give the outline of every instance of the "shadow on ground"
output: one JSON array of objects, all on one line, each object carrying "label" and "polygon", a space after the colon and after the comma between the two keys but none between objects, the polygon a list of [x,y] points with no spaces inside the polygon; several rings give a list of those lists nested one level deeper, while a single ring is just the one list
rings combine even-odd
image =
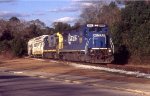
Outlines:
[{"label": "shadow on ground", "polygon": [[10,75],[12,76],[0,76],[0,79],[11,79],[20,78],[24,78],[28,76],[16,76]]}]

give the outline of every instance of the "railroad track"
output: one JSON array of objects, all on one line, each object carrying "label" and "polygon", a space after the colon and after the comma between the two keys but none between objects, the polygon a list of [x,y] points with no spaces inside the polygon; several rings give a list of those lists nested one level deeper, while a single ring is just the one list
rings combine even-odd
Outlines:
[{"label": "railroad track", "polygon": [[[133,76],[139,78],[143,78],[150,79],[150,72],[149,72],[150,70],[148,69],[143,72],[143,71],[142,72],[140,68],[139,71],[137,67],[137,69],[135,68],[128,67],[124,65],[107,64],[94,64],[82,62],[65,61],[60,60],[48,59],[39,59],[42,60],[58,63],[63,63],[63,64],[79,68],[83,69],[96,70],[108,72],[126,75],[127,76]],[[141,69],[143,70],[145,69]]]}]

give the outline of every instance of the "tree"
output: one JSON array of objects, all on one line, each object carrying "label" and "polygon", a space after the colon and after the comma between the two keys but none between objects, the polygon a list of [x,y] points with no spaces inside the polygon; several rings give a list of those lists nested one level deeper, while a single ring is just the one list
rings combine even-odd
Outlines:
[{"label": "tree", "polygon": [[[116,28],[112,31],[116,34],[114,34],[115,39],[116,38],[119,38],[121,42],[117,42],[121,44],[118,45],[124,45],[128,48],[131,55],[132,59],[136,59],[136,62],[138,57],[139,62],[144,62],[144,60],[143,58],[147,57],[150,52],[150,33],[150,28],[147,26],[150,26],[150,7],[149,3],[146,2],[148,1],[128,1],[127,3],[126,1],[126,6],[125,8],[121,10],[121,19],[120,23],[118,23],[113,27]],[[115,36],[119,36],[117,37],[115,37]]]},{"label": "tree", "polygon": [[35,25],[39,28],[41,29],[46,27],[44,22],[43,22],[38,19],[30,21],[31,26],[32,25]]},{"label": "tree", "polygon": [[81,23],[77,22],[72,26],[72,28],[70,29],[75,30],[81,27]]},{"label": "tree", "polygon": [[82,23],[80,24],[93,23],[101,23],[99,21],[100,15],[102,11],[102,7],[107,4],[104,3],[106,2],[100,1],[96,1],[98,2],[92,1],[92,3],[91,1],[92,5],[88,7],[83,7],[82,9],[82,13],[81,13],[79,21]]},{"label": "tree", "polygon": [[12,17],[8,20],[11,22],[20,22],[20,20],[16,17]]},{"label": "tree", "polygon": [[5,30],[2,34],[1,38],[0,36],[0,41],[7,40],[12,40],[13,38],[13,37],[9,30]]},{"label": "tree", "polygon": [[61,22],[54,22],[53,24],[54,30],[55,32],[59,32],[62,33],[64,31],[72,29],[71,28],[70,24],[65,23]]},{"label": "tree", "polygon": [[120,13],[120,9],[116,6],[115,2],[111,2],[108,6],[108,4],[105,3],[107,2],[101,1],[97,1],[96,4],[93,0],[93,6],[90,6],[82,9],[82,14],[81,12],[80,19],[81,23],[99,23],[106,24],[110,26],[112,26],[112,24],[117,22],[120,21],[120,15],[121,17]]},{"label": "tree", "polygon": [[34,37],[45,34],[47,32],[51,30],[47,28],[46,28],[45,24],[39,20],[31,21],[33,22],[27,21],[29,22],[20,20],[16,17],[13,17],[9,19],[9,21],[4,20],[0,20],[0,53],[4,51],[5,53],[5,51],[9,51],[14,52],[12,53],[16,56],[20,56],[19,57],[25,54],[26,54],[27,50],[26,47],[27,47],[26,43],[27,45],[28,40]]},{"label": "tree", "polygon": [[12,52],[13,52],[15,56],[21,57],[22,56],[26,53],[27,47],[25,40],[24,40],[20,38],[16,38],[12,40],[11,44]]},{"label": "tree", "polygon": [[46,27],[43,29],[42,28],[42,33],[45,35],[49,35],[54,33],[54,28]]}]

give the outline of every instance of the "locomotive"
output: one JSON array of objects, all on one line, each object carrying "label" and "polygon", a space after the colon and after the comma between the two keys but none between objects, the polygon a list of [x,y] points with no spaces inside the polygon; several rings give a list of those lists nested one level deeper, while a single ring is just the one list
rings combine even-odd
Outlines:
[{"label": "locomotive", "polygon": [[108,31],[108,26],[104,24],[86,24],[75,30],[67,31],[65,31],[61,33],[59,32],[52,35],[45,35],[34,38],[28,41],[28,55],[31,56],[35,57],[40,56],[44,58],[57,59],[69,61],[79,61],[93,63],[111,63],[114,59],[114,55],[113,57],[114,51],[114,47],[109,30]]}]

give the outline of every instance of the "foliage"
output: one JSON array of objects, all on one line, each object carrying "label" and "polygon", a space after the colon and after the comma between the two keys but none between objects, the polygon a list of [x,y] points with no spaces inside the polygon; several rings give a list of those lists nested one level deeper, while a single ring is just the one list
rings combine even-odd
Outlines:
[{"label": "foliage", "polygon": [[63,31],[71,29],[71,27],[70,25],[66,23],[58,22],[52,23],[54,24],[53,28],[52,28],[45,26],[45,24],[38,19],[30,21],[24,21],[20,20],[16,17],[13,17],[8,20],[5,20],[1,19],[0,22],[0,53],[4,52],[5,51],[13,52],[13,55],[20,57],[26,54],[27,54],[27,44],[28,40],[34,37],[41,36],[39,35],[44,35],[53,34],[55,32],[63,32]]},{"label": "foliage", "polygon": [[7,40],[2,40],[4,41],[0,41],[0,52],[9,51],[11,47],[10,42]]},{"label": "foliage", "polygon": [[71,26],[69,24],[61,22],[55,22],[53,23],[54,31],[54,32],[58,32],[62,33],[64,31],[72,29],[71,28]]},{"label": "foliage", "polygon": [[44,23],[37,19],[38,20],[27,21],[29,22],[25,21],[22,21],[17,18],[18,17],[13,17],[11,18],[7,21],[8,20],[2,20],[1,18],[0,23],[0,53],[2,53],[6,51],[13,52],[13,55],[20,57],[26,54],[27,52],[27,41],[32,38],[38,36],[45,34],[51,34],[53,30],[53,28],[46,27]]},{"label": "foliage", "polygon": [[26,43],[23,39],[19,38],[16,38],[12,40],[11,43],[12,52],[13,52],[15,56],[21,57],[22,55],[26,53],[26,49],[27,47]]},{"label": "foliage", "polygon": [[118,47],[122,45],[125,45],[128,49],[130,53],[132,58],[131,58],[133,62],[133,59],[138,58],[138,61],[136,62],[144,62],[143,57],[148,56],[150,55],[150,21],[150,4],[145,1],[140,1],[132,2],[134,1],[130,1],[126,3],[126,7],[125,8],[121,10],[121,21],[119,23],[115,24],[114,23],[114,27],[112,31],[115,43],[117,46]]},{"label": "foliage", "polygon": [[84,23],[82,24],[91,23],[96,23],[109,24],[107,25],[112,26],[112,24],[117,22],[120,21],[120,16],[121,18],[120,13],[121,13],[119,9],[115,4],[115,2],[113,2],[108,5],[106,5],[104,1],[99,1],[95,3],[94,2],[94,6],[91,6],[83,9],[81,14],[80,17],[80,22]]},{"label": "foliage", "polygon": [[11,22],[20,22],[20,21],[17,17],[13,17],[8,20]]}]

